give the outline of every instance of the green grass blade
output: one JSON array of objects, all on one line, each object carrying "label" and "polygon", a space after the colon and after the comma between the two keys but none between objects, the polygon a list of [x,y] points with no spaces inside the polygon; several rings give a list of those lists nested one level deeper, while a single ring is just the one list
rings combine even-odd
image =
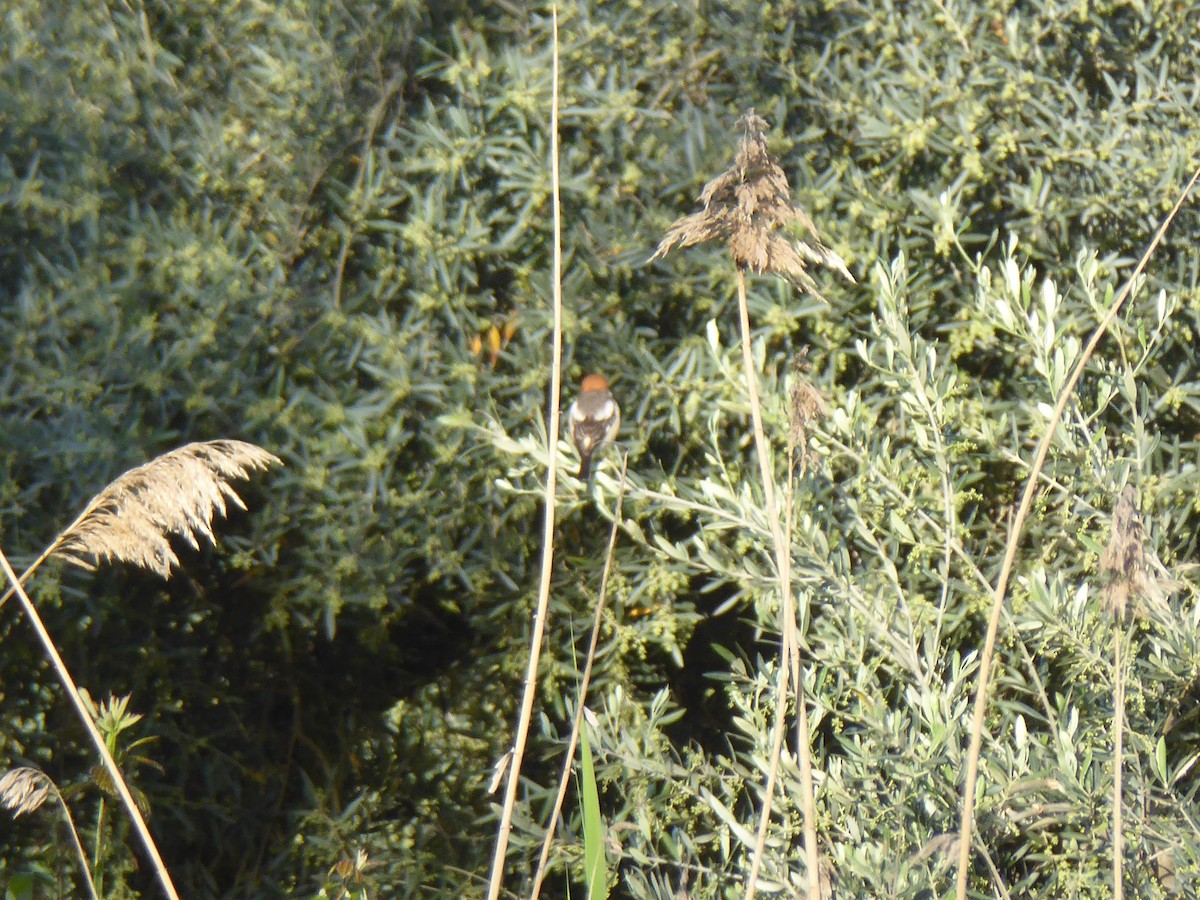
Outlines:
[{"label": "green grass blade", "polygon": [[583,811],[583,834],[585,869],[585,883],[589,900],[607,900],[607,870],[604,849],[604,828],[600,812],[598,794],[586,723],[580,732],[581,746],[581,772]]}]

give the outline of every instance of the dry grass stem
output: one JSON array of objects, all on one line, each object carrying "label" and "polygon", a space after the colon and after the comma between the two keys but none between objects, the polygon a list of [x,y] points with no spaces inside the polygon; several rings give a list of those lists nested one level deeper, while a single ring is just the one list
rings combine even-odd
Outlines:
[{"label": "dry grass stem", "polygon": [[[745,900],[753,900],[764,855],[774,790],[779,768],[788,692],[789,664],[798,641],[795,606],[790,583],[790,550],[780,525],[769,446],[764,432],[751,340],[744,272],[776,274],[820,297],[806,267],[812,263],[832,268],[853,284],[854,279],[840,256],[824,245],[811,219],[792,202],[787,175],[767,151],[766,122],[751,109],[738,121],[743,133],[732,166],[704,186],[699,199],[704,209],[679,219],[669,228],[650,260],[664,256],[673,249],[715,240],[726,242],[736,265],[738,304],[744,368],[754,437],[781,595],[781,658],[769,771],[764,789],[756,842],[746,880]],[[809,897],[822,896],[815,826],[815,804],[807,714],[802,684],[796,684],[805,850]],[[788,446],[790,466],[798,437],[824,406],[816,389],[794,396]],[[810,241],[786,237],[784,228],[801,225]]]},{"label": "dry grass stem", "polygon": [[626,486],[628,455],[627,451],[623,456],[613,518],[601,578],[587,654],[579,688],[571,734],[564,755],[564,761],[554,805],[546,829],[538,865],[529,895],[529,900],[538,900],[547,868],[551,847],[566,794],[583,723],[586,700],[594,665],[603,618],[617,535],[622,519],[621,513]]},{"label": "dry grass stem", "polygon": [[[766,122],[752,109],[738,121],[743,133],[732,166],[704,187],[700,196],[702,211],[681,218],[669,228],[650,260],[661,257],[676,247],[687,247],[714,239],[726,242],[736,265],[736,281],[743,360],[754,437],[781,596],[781,657],[769,770],[764,790],[756,842],[746,880],[744,900],[753,900],[766,845],[774,790],[779,768],[788,693],[789,661],[798,642],[795,606],[790,583],[790,551],[780,523],[769,446],[764,432],[751,340],[744,272],[774,273],[820,297],[806,267],[810,263],[827,265],[853,284],[853,278],[841,257],[824,245],[811,219],[792,203],[787,175],[766,150]],[[819,864],[815,827],[815,803],[807,715],[802,684],[795,684],[800,734],[798,745],[802,787],[803,823],[809,897],[821,896]],[[782,229],[799,224],[805,229],[812,243],[786,237]],[[789,451],[794,451],[794,442],[789,439]]]},{"label": "dry grass stem", "polygon": [[[713,240],[726,242],[738,267],[758,273],[771,272],[782,276],[820,297],[815,283],[807,271],[808,264],[824,265],[835,270],[851,283],[856,282],[841,257],[824,244],[812,220],[792,202],[788,178],[768,152],[765,135],[767,123],[751,109],[737,122],[743,132],[734,161],[730,168],[705,185],[699,197],[703,210],[680,219],[670,226],[651,259],[662,257],[676,246],[683,248]],[[782,229],[794,225],[800,225],[808,235],[808,241],[788,237]]]},{"label": "dry grass stem", "polygon": [[[765,849],[774,791],[780,765],[789,683],[789,663],[798,644],[796,613],[791,587],[791,566],[790,543],[784,537],[775,496],[775,484],[768,443],[764,431],[756,374],[751,347],[751,335],[744,272],[740,267],[735,271],[742,353],[756,454],[758,458],[766,511],[770,526],[781,599],[780,617],[782,641],[769,769],[763,797],[758,830],[744,896],[745,900],[753,900]],[[813,784],[809,728],[803,686],[798,678],[795,686],[799,736],[797,749],[800,767],[803,816],[802,824],[810,897],[820,896],[818,851],[815,827],[815,796]]]},{"label": "dry grass stem", "polygon": [[52,785],[48,776],[36,769],[29,767],[18,767],[7,772],[0,780],[0,805],[11,811],[15,819],[23,814],[33,812],[40,808],[52,791]]},{"label": "dry grass stem", "polygon": [[[61,683],[112,779],[113,783],[150,859],[155,872],[168,900],[179,900],[179,895],[126,781],[96,724],[88,704],[83,697],[37,611],[5,554],[0,548],[0,569],[10,584]],[[83,865],[86,871],[86,858]]]},{"label": "dry grass stem", "polygon": [[553,233],[552,274],[551,281],[553,322],[547,471],[544,497],[543,536],[537,606],[530,638],[530,650],[509,770],[499,822],[487,893],[488,900],[497,900],[502,888],[507,852],[521,774],[522,764],[531,723],[536,692],[538,667],[547,617],[554,560],[554,541],[558,455],[557,448],[561,425],[560,417],[563,319],[562,268],[562,215],[559,149],[559,46],[557,4],[551,4],[552,58],[550,123],[550,169]]},{"label": "dry grass stem", "polygon": [[0,805],[12,811],[14,818],[26,813],[35,811],[43,805],[48,797],[53,796],[58,804],[72,841],[72,847],[80,866],[89,897],[93,900],[99,900],[86,855],[70,812],[57,786],[46,774],[33,767],[18,767],[5,774],[0,780]]},{"label": "dry grass stem", "polygon": [[180,536],[195,548],[199,548],[198,535],[216,542],[211,526],[214,512],[225,515],[227,501],[244,510],[245,505],[228,483],[230,479],[248,479],[250,473],[282,462],[272,454],[252,444],[232,439],[189,444],[124,473],[93,498],[79,518],[59,536],[52,552],[89,570],[106,559],[128,562],[168,578],[179,560],[168,539],[172,535]]}]

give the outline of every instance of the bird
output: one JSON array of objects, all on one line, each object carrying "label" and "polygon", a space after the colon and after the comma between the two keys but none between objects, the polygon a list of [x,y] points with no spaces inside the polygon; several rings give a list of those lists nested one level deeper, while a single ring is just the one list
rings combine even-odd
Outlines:
[{"label": "bird", "polygon": [[586,481],[590,478],[592,456],[616,436],[620,423],[620,409],[609,389],[608,381],[602,374],[588,374],[582,380],[578,397],[571,406],[568,414],[571,436],[580,456],[579,480]]}]

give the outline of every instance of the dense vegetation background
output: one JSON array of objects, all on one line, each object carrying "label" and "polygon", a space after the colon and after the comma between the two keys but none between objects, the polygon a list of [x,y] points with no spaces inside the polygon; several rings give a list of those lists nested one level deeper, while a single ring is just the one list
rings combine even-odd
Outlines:
[{"label": "dense vegetation background", "polygon": [[[549,8],[547,4],[313,0],[285,3],[18,3],[0,26],[0,546],[19,561],[31,559],[118,472],[187,441],[236,436],[276,452],[287,464],[248,488],[249,505],[169,583],[115,566],[94,575],[59,566],[30,585],[70,666],[96,697],[129,694],[151,760],[133,772],[174,879],[189,898],[315,896],[338,861],[366,849],[379,897],[479,895],[495,838],[490,767],[510,743],[536,585],[549,355]],[[1055,394],[1086,335],[1200,159],[1200,37],[1192,4],[1180,2],[659,2],[562,5],[567,383],[594,369],[609,373],[624,411],[631,480],[591,709],[618,893],[648,897],[740,895],[764,772],[779,622],[738,361],[729,262],[717,246],[643,265],[664,229],[732,158],[735,119],[750,106],[764,116],[797,198],[860,279],[855,288],[818,273],[826,305],[768,277],[750,282],[768,416],[781,452],[793,358],[805,346],[828,409],[796,485],[794,564],[815,730],[819,831],[839,896],[935,896],[949,883],[937,836],[955,830],[975,663],[1008,517]],[[1117,328],[1102,344],[1055,441],[1019,561],[985,740],[978,819],[982,843],[1012,896],[1106,895],[1112,670],[1096,575],[1114,496],[1127,479],[1140,489],[1152,547],[1177,583],[1168,608],[1132,624],[1126,785],[1130,890],[1142,898],[1187,889],[1200,873],[1196,532],[1200,382],[1196,374],[1200,216],[1186,205]],[[564,483],[546,667],[507,885],[519,892],[531,865],[568,725],[615,492],[611,455],[590,498],[575,480]],[[0,757],[37,764],[72,793],[84,831],[97,825],[91,756],[16,608],[0,611]],[[51,894],[75,877],[48,818],[5,824],[0,880],[37,872]],[[763,877],[785,897],[802,885],[796,767],[786,759]],[[156,895],[119,840],[106,861],[110,897]],[[555,856],[557,892],[578,875],[578,812],[570,812]],[[974,887],[992,896],[996,877],[978,855]]]}]

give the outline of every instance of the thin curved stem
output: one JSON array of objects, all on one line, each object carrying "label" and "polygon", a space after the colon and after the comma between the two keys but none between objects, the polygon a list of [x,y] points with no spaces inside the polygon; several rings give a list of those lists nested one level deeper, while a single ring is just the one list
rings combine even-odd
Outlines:
[{"label": "thin curved stem", "polygon": [[488,900],[497,900],[502,886],[507,849],[520,779],[522,761],[531,721],[536,692],[538,667],[548,608],[554,553],[554,529],[556,516],[557,438],[560,431],[560,411],[562,348],[562,295],[561,278],[562,264],[558,121],[559,105],[559,57],[557,4],[552,5],[552,89],[550,130],[551,148],[550,152],[553,219],[553,261],[552,284],[553,323],[551,383],[548,440],[548,467],[545,490],[543,540],[538,600],[530,643],[529,661],[525,678],[521,705],[489,882]]},{"label": "thin curved stem", "polygon": [[994,590],[993,604],[980,662],[979,677],[974,703],[970,744],[963,790],[956,892],[956,900],[966,899],[975,799],[989,676],[1003,605],[1021,531],[1031,508],[1040,473],[1045,463],[1056,428],[1091,356],[1132,292],[1134,286],[1200,176],[1199,167],[1182,191],[1174,206],[1164,219],[1131,275],[1090,337],[1069,377],[1061,389],[1045,431],[1038,444],[1017,512],[1011,524],[999,575]]},{"label": "thin curved stem", "polygon": [[537,900],[545,875],[556,826],[564,802],[575,753],[578,743],[583,722],[583,711],[593,669],[607,593],[609,579],[625,491],[628,456],[626,452],[623,459],[613,520],[603,568],[588,650],[582,675],[571,734],[564,756],[564,762],[554,806],[548,823],[539,861],[530,895],[530,900]]},{"label": "thin curved stem", "polygon": [[0,550],[0,565],[37,635],[79,717],[98,752],[149,856],[164,892],[170,900],[179,900],[179,896],[140,811],[120,770],[97,727],[80,692],[39,615],[4,553]]}]

